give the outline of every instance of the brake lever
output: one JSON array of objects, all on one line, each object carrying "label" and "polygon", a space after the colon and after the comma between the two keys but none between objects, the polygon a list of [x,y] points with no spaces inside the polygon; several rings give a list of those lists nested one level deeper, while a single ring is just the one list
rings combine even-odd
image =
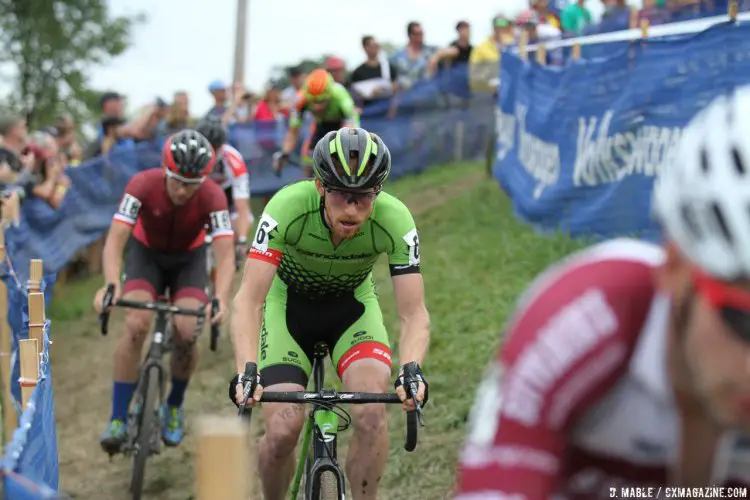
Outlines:
[{"label": "brake lever", "polygon": [[102,312],[99,316],[100,327],[101,333],[105,337],[108,333],[108,322],[110,314],[110,310],[113,304],[114,297],[115,285],[110,283],[107,287],[107,289],[103,298],[103,305]]},{"label": "brake lever", "polygon": [[243,374],[239,379],[241,383],[249,379],[250,382],[243,389],[243,394],[242,403],[239,408],[238,416],[248,418],[250,418],[252,410],[247,411],[247,406],[255,388],[254,383],[257,379],[257,366],[255,363],[247,362],[245,366],[245,370]]},{"label": "brake lever", "polygon": [[423,413],[421,405],[417,399],[416,396],[418,392],[418,383],[409,383],[408,386],[408,390],[407,395],[411,397],[415,404],[415,410],[417,414],[418,423],[420,427],[424,427],[425,425]]}]

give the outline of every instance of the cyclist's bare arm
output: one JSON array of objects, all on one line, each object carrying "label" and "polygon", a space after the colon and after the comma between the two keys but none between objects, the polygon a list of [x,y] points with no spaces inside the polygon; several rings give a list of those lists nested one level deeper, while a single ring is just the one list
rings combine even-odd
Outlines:
[{"label": "cyclist's bare arm", "polygon": [[235,199],[234,202],[237,212],[237,218],[235,222],[238,237],[242,237],[247,238],[250,230],[254,221],[254,218],[250,208],[249,199]]},{"label": "cyclist's bare arm", "polygon": [[263,313],[263,305],[277,270],[277,264],[251,257],[246,261],[241,284],[233,302],[231,328],[234,345],[237,373],[243,373],[247,361],[258,362],[258,345]]},{"label": "cyclist's bare arm", "polygon": [[291,123],[283,143],[282,148],[282,152],[288,153],[292,151],[297,142],[300,132],[300,126],[292,126]]},{"label": "cyclist's bare arm", "polygon": [[414,360],[422,366],[428,349],[430,335],[429,331],[430,323],[429,315],[424,302],[424,285],[422,275],[418,273],[397,275],[392,278],[397,309],[399,315],[401,328],[399,346],[399,363],[404,364]]},{"label": "cyclist's bare arm", "polygon": [[122,269],[123,254],[126,244],[133,230],[133,226],[127,223],[115,220],[112,224],[107,235],[103,251],[103,272],[106,285],[110,283],[119,284]]},{"label": "cyclist's bare arm", "polygon": [[232,237],[219,237],[213,239],[211,245],[217,262],[216,271],[216,297],[224,304],[228,304],[229,296],[234,275],[235,269],[235,261],[234,242]]}]

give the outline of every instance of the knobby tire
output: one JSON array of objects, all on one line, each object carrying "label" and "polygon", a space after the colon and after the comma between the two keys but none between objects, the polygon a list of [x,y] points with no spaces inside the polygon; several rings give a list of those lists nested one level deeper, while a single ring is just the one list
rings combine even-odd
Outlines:
[{"label": "knobby tire", "polygon": [[136,446],[133,456],[131,484],[132,500],[141,500],[145,475],[146,462],[150,454],[150,451],[153,440],[158,436],[158,421],[156,413],[156,400],[159,393],[159,371],[153,367],[145,373],[146,383],[145,382],[146,391],[141,412],[141,419]]}]

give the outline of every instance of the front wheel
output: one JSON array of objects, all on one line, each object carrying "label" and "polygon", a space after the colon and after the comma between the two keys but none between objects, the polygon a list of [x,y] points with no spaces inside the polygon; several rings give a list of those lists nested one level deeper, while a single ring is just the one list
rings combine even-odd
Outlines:
[{"label": "front wheel", "polygon": [[323,470],[318,472],[313,481],[313,500],[342,500],[344,497],[343,493],[339,489],[339,484],[336,474],[331,470]]},{"label": "front wheel", "polygon": [[159,371],[155,368],[151,368],[144,373],[144,384],[143,405],[141,409],[141,419],[136,442],[132,457],[132,471],[130,488],[133,500],[141,500],[145,474],[146,463],[151,451],[152,444],[159,434],[159,422],[156,405],[157,397],[160,391],[159,382]]}]

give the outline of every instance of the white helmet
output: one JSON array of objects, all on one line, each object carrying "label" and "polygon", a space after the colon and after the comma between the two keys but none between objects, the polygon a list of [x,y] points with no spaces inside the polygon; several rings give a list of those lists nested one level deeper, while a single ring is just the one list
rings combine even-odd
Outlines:
[{"label": "white helmet", "polygon": [[720,279],[750,278],[750,86],[739,87],[733,94],[716,98],[691,121],[683,132],[674,161],[663,168],[654,188],[652,207],[655,215],[662,225],[666,237],[677,245],[683,254],[703,271]]}]

